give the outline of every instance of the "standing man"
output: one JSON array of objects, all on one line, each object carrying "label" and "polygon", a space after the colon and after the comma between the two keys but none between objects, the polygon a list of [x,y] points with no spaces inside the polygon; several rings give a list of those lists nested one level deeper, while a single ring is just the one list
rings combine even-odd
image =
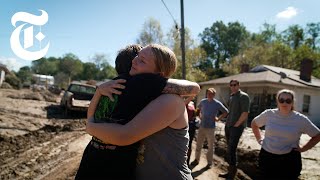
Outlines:
[{"label": "standing man", "polygon": [[228,173],[224,174],[220,174],[219,177],[223,177],[229,179],[234,179],[237,171],[237,156],[236,152],[239,140],[243,132],[243,131],[247,124],[246,122],[248,117],[249,107],[249,98],[248,94],[240,90],[240,84],[238,80],[231,80],[229,84],[231,91],[231,95],[229,101],[229,115],[226,121],[225,130],[225,134],[227,142],[227,160],[229,164]]},{"label": "standing man", "polygon": [[[219,101],[215,99],[214,99],[216,92],[217,91],[213,88],[209,88],[206,92],[207,98],[202,99],[198,106],[200,111],[200,117],[201,121],[200,126],[198,133],[196,150],[195,155],[195,159],[191,164],[192,166],[196,166],[199,162],[202,148],[205,138],[206,138],[208,143],[207,162],[208,163],[206,167],[207,169],[211,168],[213,160],[214,147],[215,135],[215,128],[216,126],[215,121],[218,121],[227,116],[228,112],[228,109]],[[222,113],[221,115],[217,117],[219,111],[223,112]]]}]

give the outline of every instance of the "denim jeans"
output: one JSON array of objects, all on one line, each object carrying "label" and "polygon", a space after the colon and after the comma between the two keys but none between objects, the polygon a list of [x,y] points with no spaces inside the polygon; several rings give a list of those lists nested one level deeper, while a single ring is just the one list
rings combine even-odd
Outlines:
[{"label": "denim jeans", "polygon": [[244,130],[244,126],[236,127],[230,126],[232,127],[225,126],[225,134],[227,142],[227,160],[230,166],[236,166],[237,164],[237,153],[236,153],[239,140]]}]

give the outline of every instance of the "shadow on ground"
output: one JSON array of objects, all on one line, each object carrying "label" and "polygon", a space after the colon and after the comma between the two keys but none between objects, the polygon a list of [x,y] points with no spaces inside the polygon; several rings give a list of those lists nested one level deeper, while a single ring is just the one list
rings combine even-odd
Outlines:
[{"label": "shadow on ground", "polygon": [[[203,167],[202,169],[192,172],[192,177],[196,178],[197,177],[199,176],[209,169],[211,168]],[[193,169],[195,167],[190,167],[190,169]]]},{"label": "shadow on ground", "polygon": [[47,114],[47,118],[50,119],[71,119],[82,119],[86,118],[87,113],[86,112],[76,111],[68,111],[67,115],[64,110],[60,105],[55,105],[53,104],[46,107]]}]

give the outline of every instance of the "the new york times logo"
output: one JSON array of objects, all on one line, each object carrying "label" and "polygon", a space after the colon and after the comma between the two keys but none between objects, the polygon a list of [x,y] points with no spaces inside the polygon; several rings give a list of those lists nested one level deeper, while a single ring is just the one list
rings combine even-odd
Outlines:
[{"label": "the new york times logo", "polygon": [[[36,60],[41,58],[44,57],[48,50],[50,45],[50,41],[42,50],[40,45],[39,51],[29,51],[25,49],[32,47],[34,44],[34,37],[41,43],[41,42],[45,37],[44,33],[43,35],[41,31],[41,30],[34,36],[33,24],[34,25],[41,26],[47,23],[48,19],[48,15],[46,11],[42,10],[39,10],[43,13],[39,16],[37,16],[29,13],[23,12],[18,12],[13,15],[11,19],[11,21],[12,25],[17,28],[13,31],[13,32],[10,38],[10,40],[11,48],[16,55],[21,58],[27,60]],[[21,46],[20,39],[20,32],[21,34],[23,27],[28,23],[32,25],[28,27],[23,30],[23,47]],[[26,22],[21,25],[17,27],[16,27],[16,23],[20,21],[24,22]]]}]

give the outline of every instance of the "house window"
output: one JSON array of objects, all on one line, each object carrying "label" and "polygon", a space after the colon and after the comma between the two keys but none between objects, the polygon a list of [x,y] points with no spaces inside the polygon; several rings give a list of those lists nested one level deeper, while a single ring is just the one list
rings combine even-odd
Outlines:
[{"label": "house window", "polygon": [[309,113],[310,101],[310,96],[308,95],[304,95],[303,98],[303,103],[302,112],[305,113]]}]

